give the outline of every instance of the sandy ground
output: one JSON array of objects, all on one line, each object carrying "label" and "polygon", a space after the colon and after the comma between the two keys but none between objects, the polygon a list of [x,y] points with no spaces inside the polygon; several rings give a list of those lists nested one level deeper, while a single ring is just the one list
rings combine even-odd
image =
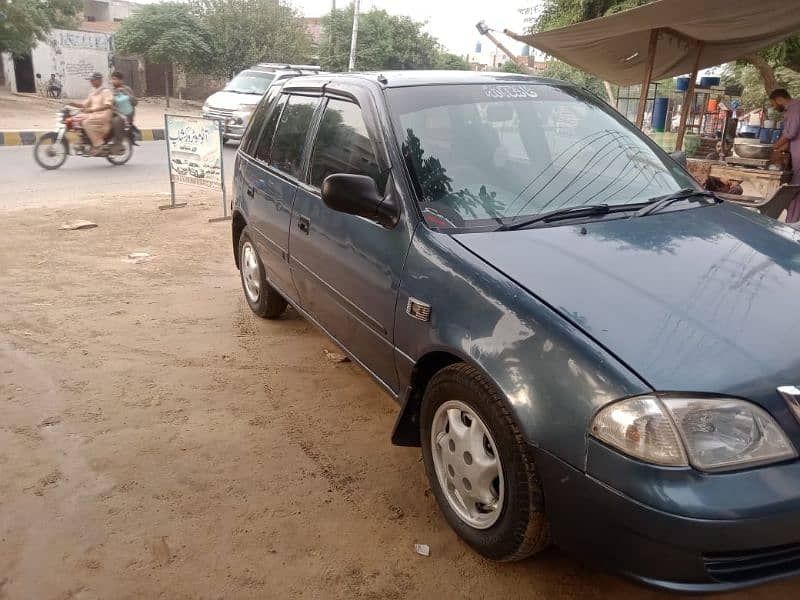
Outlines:
[{"label": "sandy ground", "polygon": [[[416,598],[643,599],[675,597],[644,589],[580,563],[556,549],[523,563],[496,565],[481,559],[460,542],[440,516],[426,482],[418,449],[391,447],[389,437],[397,406],[353,363],[332,364],[322,352],[335,347],[293,311],[273,323],[253,317],[244,302],[231,256],[228,223],[206,223],[218,211],[217,200],[193,198],[190,208],[158,212],[156,197],[87,200],[82,207],[0,212],[0,298],[0,599],[198,598]],[[759,600],[799,597],[799,582],[763,586],[737,597]],[[74,217],[94,220],[100,227],[82,231],[57,231],[59,224]],[[132,251],[150,252],[152,260],[135,265],[124,259]],[[414,542],[430,544],[430,558],[414,554]]]},{"label": "sandy ground", "polygon": [[[0,89],[0,130],[26,130],[49,129],[53,128],[55,121],[55,113],[65,104],[71,101],[67,99],[59,100],[32,94],[14,94]],[[136,124],[141,128],[164,128],[164,112],[183,114],[200,114],[201,103],[170,99],[170,109],[166,109],[163,98],[143,98],[137,107],[136,118]]]}]

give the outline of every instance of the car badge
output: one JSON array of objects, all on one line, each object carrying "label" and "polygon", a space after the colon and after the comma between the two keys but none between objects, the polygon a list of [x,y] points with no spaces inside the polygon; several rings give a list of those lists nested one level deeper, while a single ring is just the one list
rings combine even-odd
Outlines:
[{"label": "car badge", "polygon": [[431,306],[411,296],[408,301],[406,310],[407,314],[414,318],[424,322],[429,322],[431,315]]},{"label": "car badge", "polygon": [[781,386],[777,388],[778,393],[783,397],[792,412],[798,421],[800,421],[800,386],[789,385],[787,386]]}]

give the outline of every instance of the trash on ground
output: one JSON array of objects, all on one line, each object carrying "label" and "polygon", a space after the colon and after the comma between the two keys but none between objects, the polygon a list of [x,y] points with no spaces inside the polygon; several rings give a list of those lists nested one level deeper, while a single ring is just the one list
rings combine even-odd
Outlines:
[{"label": "trash on ground", "polygon": [[59,228],[61,230],[75,230],[90,229],[99,226],[95,223],[90,221],[84,220],[79,219],[62,224]]},{"label": "trash on ground", "polygon": [[339,353],[331,352],[327,349],[323,349],[323,352],[328,359],[332,362],[339,363],[349,362],[350,360],[346,355]]},{"label": "trash on ground", "polygon": [[127,255],[127,258],[123,259],[124,263],[125,262],[136,264],[149,261],[152,257],[149,253],[143,252],[132,252]]},{"label": "trash on ground", "polygon": [[414,547],[417,554],[428,557],[430,554],[430,547],[426,544],[415,544]]}]

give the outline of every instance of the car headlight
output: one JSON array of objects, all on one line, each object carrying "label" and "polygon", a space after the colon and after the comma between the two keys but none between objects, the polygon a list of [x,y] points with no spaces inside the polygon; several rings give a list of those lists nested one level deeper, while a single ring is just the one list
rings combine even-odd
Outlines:
[{"label": "car headlight", "polygon": [[206,102],[202,107],[202,111],[203,113],[207,113],[209,111],[210,107]]},{"label": "car headlight", "polygon": [[704,471],[727,470],[779,461],[797,457],[797,452],[780,427],[766,411],[749,402],[728,398],[665,397],[652,395],[631,398],[608,405],[598,413],[592,423],[591,432],[595,437],[629,455],[647,462],[669,466],[691,466]]}]

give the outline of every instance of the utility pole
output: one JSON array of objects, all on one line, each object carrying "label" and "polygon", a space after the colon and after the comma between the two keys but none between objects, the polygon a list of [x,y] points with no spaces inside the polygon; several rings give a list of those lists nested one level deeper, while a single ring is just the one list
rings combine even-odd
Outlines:
[{"label": "utility pole", "polygon": [[350,52],[349,58],[348,71],[353,71],[355,67],[356,54],[358,30],[359,10],[359,0],[354,0],[353,6],[354,10],[352,34]]},{"label": "utility pole", "polygon": [[329,43],[330,47],[330,52],[332,61],[335,60],[336,54],[336,46],[335,42],[336,38],[335,31],[336,33],[336,0],[332,0],[331,6],[330,27],[330,39]]}]

